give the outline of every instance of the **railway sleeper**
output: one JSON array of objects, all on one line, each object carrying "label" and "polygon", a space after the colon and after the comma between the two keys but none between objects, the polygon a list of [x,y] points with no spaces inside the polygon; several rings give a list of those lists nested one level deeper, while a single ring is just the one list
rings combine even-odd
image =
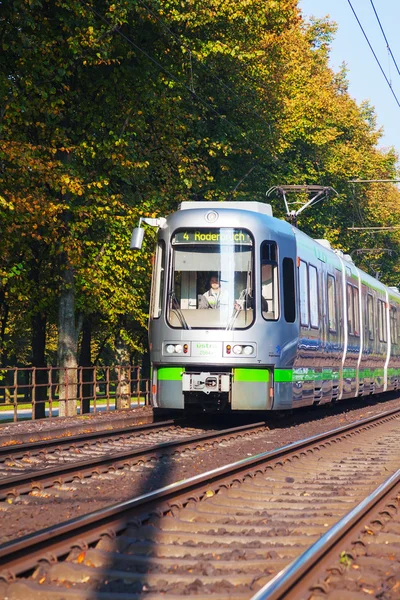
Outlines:
[{"label": "railway sleeper", "polygon": [[[164,573],[169,571],[176,573],[185,568],[186,572],[200,570],[206,566],[211,566],[217,571],[221,569],[230,571],[239,569],[240,560],[220,560],[218,554],[211,558],[204,558],[199,560],[197,557],[185,558],[181,558],[177,570],[177,565],[176,558],[162,557],[152,557],[140,555],[135,555],[123,554],[95,549],[90,549],[85,552],[78,555],[78,560],[84,565],[98,568],[109,567],[113,565],[117,565],[121,568],[130,570],[135,569],[142,573],[147,572],[151,569],[162,568]],[[264,556],[256,558],[248,558],[247,553],[243,553],[242,559],[243,567],[248,572],[259,572],[268,569],[269,572],[280,570],[287,564],[287,560],[283,559],[270,559]]]},{"label": "railway sleeper", "polygon": [[321,516],[315,513],[296,514],[292,517],[284,515],[281,510],[277,513],[265,514],[261,514],[257,515],[253,513],[246,515],[226,515],[226,512],[215,514],[214,510],[204,511],[193,509],[183,509],[179,514],[180,519],[184,521],[195,522],[203,521],[205,517],[209,523],[217,523],[221,525],[229,524],[238,525],[246,525],[250,526],[257,525],[268,525],[271,521],[275,524],[291,524],[295,521],[297,525],[302,523],[307,524],[308,520],[314,525],[332,525],[337,522],[337,517],[331,517]]},{"label": "railway sleeper", "polygon": [[[306,524],[296,525],[293,522],[291,527],[283,526],[276,523],[246,526],[242,524],[218,524],[212,523],[207,520],[207,522],[190,522],[176,518],[168,517],[164,517],[161,519],[152,519],[147,526],[153,526],[159,530],[166,532],[191,533],[204,533],[210,535],[233,535],[240,534],[246,537],[250,534],[259,536],[275,534],[284,535],[300,535],[304,533],[311,535],[320,533],[321,529],[320,525],[318,526]],[[329,524],[323,524],[327,527]]]},{"label": "railway sleeper", "polygon": [[[282,511],[280,505],[272,506],[272,505],[267,508],[255,509],[251,506],[244,506],[237,509],[233,512],[229,513],[229,516],[234,517],[246,517],[259,514],[261,516],[265,516],[275,518],[278,516],[282,516]],[[198,503],[195,508],[195,510],[201,513],[212,513],[215,515],[222,515],[227,516],[227,508],[235,507],[236,503],[231,502],[227,505],[215,504],[211,505],[208,503]],[[291,514],[296,520],[301,509],[303,517],[315,515],[315,507],[307,505],[302,508],[300,504],[294,504],[285,509],[285,517],[291,518]],[[328,510],[324,512],[322,516],[335,517],[342,513],[339,511]],[[187,508],[193,508],[192,506]]]},{"label": "railway sleeper", "polygon": [[289,536],[275,536],[272,538],[266,538],[265,543],[256,535],[229,535],[221,536],[216,532],[212,532],[208,534],[197,534],[195,535],[191,532],[175,532],[163,531],[151,526],[143,526],[131,532],[132,536],[138,541],[150,541],[155,544],[174,544],[197,543],[213,544],[217,542],[223,547],[228,546],[234,543],[244,547],[259,547],[266,546],[267,542],[271,547],[280,546],[291,546],[295,545],[302,546],[309,545],[318,539],[319,535],[297,536],[293,535]]},{"label": "railway sleeper", "polygon": [[[117,568],[101,568],[97,569],[84,564],[68,563],[64,562],[53,565],[49,568],[46,574],[46,581],[73,584],[102,582],[121,581],[126,585],[137,583],[140,589],[132,590],[138,592],[144,587],[159,587],[161,580],[169,585],[173,585],[182,582],[188,585],[195,582],[199,574],[182,573],[178,574],[160,573],[146,573],[146,574],[120,570]],[[254,574],[242,573],[232,574],[229,574],[229,583],[233,586],[239,586],[243,585],[250,586],[254,585]],[[220,575],[210,575],[205,577],[203,585],[220,583],[225,580],[225,574]],[[264,575],[258,571],[257,583],[259,587],[263,586],[271,577],[272,573]],[[246,566],[243,562],[243,569],[246,570]]]},{"label": "railway sleeper", "polygon": [[[161,542],[156,545],[151,541],[138,541],[132,537],[125,536],[121,536],[114,541],[101,539],[95,549],[104,549],[108,551],[117,551],[139,555],[163,557],[183,558],[188,555],[189,550],[187,546],[166,544]],[[230,547],[214,544],[210,547],[202,546],[190,546],[190,555],[198,558],[199,560],[204,558],[209,559],[219,555],[221,560],[230,560],[233,554],[235,558],[245,552],[247,553],[251,550],[255,558],[262,557],[284,558],[291,559],[299,555],[299,549],[295,546],[283,546],[279,548],[279,557],[276,548],[261,548],[257,547],[253,548],[243,547],[233,543],[228,546]]]},{"label": "railway sleeper", "polygon": [[[272,497],[264,501],[251,500],[239,494],[234,497],[217,497],[218,501],[213,502],[214,507],[218,505],[226,509],[231,507],[239,511],[243,510],[242,508],[237,506],[237,499],[243,499],[243,506],[248,508],[251,507],[257,510],[264,510],[268,511],[272,508],[299,511],[306,511],[311,509],[315,504],[315,500],[311,497],[301,497],[301,502],[299,498],[295,498],[291,501],[280,501],[279,497],[275,498]],[[337,502],[336,499],[327,499],[323,506],[319,506],[321,510],[332,512],[333,511],[337,514],[342,514],[348,508],[349,500],[348,498],[346,503],[342,502]],[[354,499],[352,501],[354,504]]]},{"label": "railway sleeper", "polygon": [[[54,585],[44,587],[44,586],[35,582],[27,581],[20,581],[10,585],[7,591],[9,600],[110,600],[144,600],[160,600],[160,593],[146,592],[145,597],[142,592],[136,593],[129,591],[125,593],[121,592],[116,592],[65,588]],[[249,596],[249,592],[235,593],[235,600],[248,600]],[[196,594],[196,600],[210,600],[210,593]],[[183,600],[184,596],[177,594],[168,594],[168,600]],[[231,600],[233,596],[229,593],[225,594],[218,594],[218,600]]]}]

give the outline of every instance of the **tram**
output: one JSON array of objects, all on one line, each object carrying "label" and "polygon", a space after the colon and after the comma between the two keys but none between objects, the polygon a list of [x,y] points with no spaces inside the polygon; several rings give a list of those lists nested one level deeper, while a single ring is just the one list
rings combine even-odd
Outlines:
[{"label": "tram", "polygon": [[[399,329],[400,295],[398,289],[389,287],[357,268],[349,256],[333,249],[327,240],[314,240],[286,221],[273,217],[271,205],[253,201],[195,202],[187,201],[166,219],[141,219],[159,227],[152,281],[149,321],[149,338],[152,367],[152,402],[154,407],[185,410],[217,411],[282,410],[337,401],[347,398],[375,394],[400,388],[400,358]],[[137,249],[141,246],[144,230],[139,225],[132,235],[131,247]],[[211,277],[217,280],[216,293],[210,291]],[[206,303],[207,290],[214,297],[212,306]]]}]

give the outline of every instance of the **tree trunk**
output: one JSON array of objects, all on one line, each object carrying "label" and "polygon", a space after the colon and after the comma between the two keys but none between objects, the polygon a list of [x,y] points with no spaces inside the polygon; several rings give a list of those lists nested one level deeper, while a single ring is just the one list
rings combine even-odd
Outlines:
[{"label": "tree trunk", "polygon": [[93,386],[95,382],[93,381],[94,371],[92,367],[91,357],[92,324],[90,318],[85,318],[83,322],[81,347],[79,361],[79,366],[84,367],[82,370],[81,388],[82,408],[82,413],[90,413],[90,402],[93,397]]},{"label": "tree trunk", "polygon": [[77,339],[78,331],[75,322],[75,303],[74,274],[72,269],[67,266],[63,272],[63,286],[60,297],[59,306],[58,333],[58,354],[59,380],[59,416],[75,416],[77,412],[76,410],[77,388]]},{"label": "tree trunk", "polygon": [[118,360],[117,373],[118,380],[116,394],[116,409],[129,409],[131,405],[130,373],[129,350],[126,344],[120,335],[118,335],[116,341],[116,352]]},{"label": "tree trunk", "polygon": [[39,370],[34,371],[35,376],[33,381],[36,385],[32,390],[32,400],[35,400],[33,407],[35,419],[45,418],[45,402],[47,399],[47,393],[48,373],[46,369],[45,353],[46,339],[46,333],[47,315],[37,314],[31,318],[32,336],[32,366]]}]

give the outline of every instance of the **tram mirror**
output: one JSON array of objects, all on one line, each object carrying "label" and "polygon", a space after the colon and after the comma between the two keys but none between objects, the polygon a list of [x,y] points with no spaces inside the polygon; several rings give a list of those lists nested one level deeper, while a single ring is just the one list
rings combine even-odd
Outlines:
[{"label": "tram mirror", "polygon": [[139,227],[133,229],[130,245],[131,250],[139,250],[141,249],[144,237],[144,229]]}]

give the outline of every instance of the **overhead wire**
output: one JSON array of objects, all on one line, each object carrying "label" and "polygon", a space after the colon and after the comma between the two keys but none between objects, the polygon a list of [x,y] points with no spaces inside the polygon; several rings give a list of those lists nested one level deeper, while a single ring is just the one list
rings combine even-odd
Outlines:
[{"label": "overhead wire", "polygon": [[391,49],[382,25],[374,5],[373,0],[370,0],[372,7],[379,25],[383,36],[386,43],[387,48],[394,63],[398,73],[400,76],[400,71],[394,56]]},{"label": "overhead wire", "polygon": [[348,4],[349,4],[352,11],[363,34],[374,57],[387,83],[395,99],[398,106],[400,107],[400,103],[393,89],[392,85],[387,76],[374,50],[364,29],[350,0],[348,0]]},{"label": "overhead wire", "polygon": [[[393,89],[392,84],[386,75],[377,57],[356,13],[356,12],[352,5],[350,0],[348,2],[367,42],[380,69],[395,99],[398,106],[400,107],[399,101]],[[389,226],[383,227],[354,227],[354,226],[348,229],[353,230],[364,231],[365,233],[372,234],[379,233],[379,231],[392,231],[398,229],[398,227]],[[394,63],[398,73],[400,73],[397,63],[391,49],[382,25],[374,5],[373,0],[370,1],[374,12],[386,44],[386,46]],[[359,219],[364,226],[366,224],[359,201],[356,198],[355,190],[353,185],[353,200],[354,210],[358,213]],[[370,267],[372,265],[367,261]]]}]

